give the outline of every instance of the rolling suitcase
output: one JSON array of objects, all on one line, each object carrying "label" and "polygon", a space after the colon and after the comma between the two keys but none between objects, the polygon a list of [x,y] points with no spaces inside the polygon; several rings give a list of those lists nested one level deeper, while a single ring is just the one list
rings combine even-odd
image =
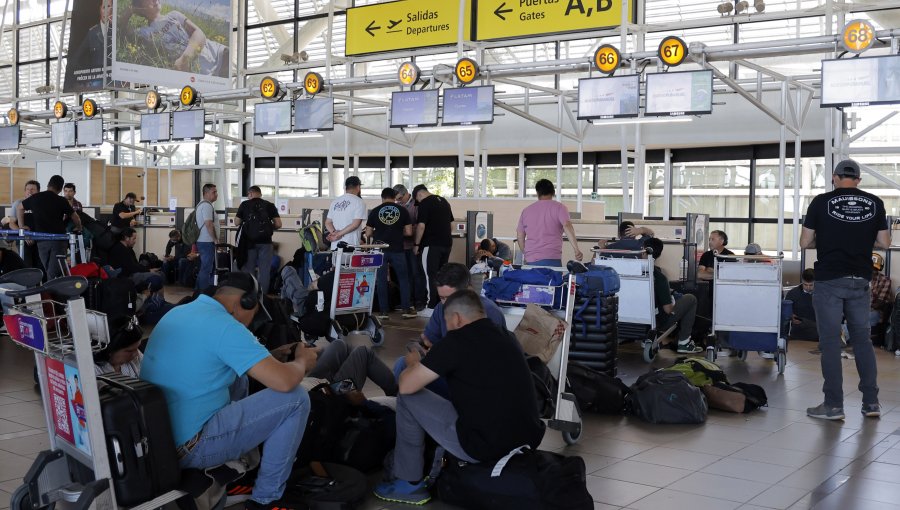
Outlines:
[{"label": "rolling suitcase", "polygon": [[227,244],[217,244],[215,247],[216,253],[214,261],[214,273],[216,278],[215,281],[217,283],[220,276],[224,274],[235,270],[234,263],[234,246]]},{"label": "rolling suitcase", "polygon": [[134,282],[129,278],[109,278],[98,283],[98,299],[95,304],[95,310],[106,314],[108,320],[116,317],[125,316],[134,316],[137,311],[137,293]]},{"label": "rolling suitcase", "polygon": [[180,480],[180,471],[166,402],[161,389],[150,383],[117,374],[97,376],[104,429],[106,433],[112,479],[117,501],[120,506],[132,506],[148,501],[177,487]]}]

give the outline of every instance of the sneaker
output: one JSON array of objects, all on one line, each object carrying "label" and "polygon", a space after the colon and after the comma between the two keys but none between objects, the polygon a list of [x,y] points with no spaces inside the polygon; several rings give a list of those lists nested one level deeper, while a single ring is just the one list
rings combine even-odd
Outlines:
[{"label": "sneaker", "polygon": [[419,317],[425,318],[429,318],[432,316],[433,312],[433,308],[426,307],[417,313],[418,318]]},{"label": "sneaker", "polygon": [[692,340],[688,340],[683,342],[679,341],[676,349],[678,353],[686,353],[691,354],[703,352],[704,348],[697,346]]},{"label": "sneaker", "polygon": [[839,407],[828,407],[824,403],[815,407],[807,408],[807,416],[815,418],[829,420],[843,420],[845,416],[843,409]]},{"label": "sneaker", "polygon": [[379,312],[376,316],[377,319],[380,320],[387,320],[389,319],[389,315],[388,314],[383,312]]},{"label": "sneaker", "polygon": [[775,354],[772,352],[759,351],[758,353],[762,359],[775,359]]},{"label": "sneaker", "polygon": [[432,499],[427,489],[424,482],[415,484],[402,480],[392,480],[394,481],[378,483],[374,490],[374,495],[380,499],[388,501],[417,505],[423,505]]},{"label": "sneaker", "polygon": [[281,500],[275,500],[265,504],[259,503],[251,499],[249,499],[244,502],[244,510],[308,510],[309,506],[304,503],[298,502],[289,502]]},{"label": "sneaker", "polygon": [[402,318],[407,319],[417,318],[418,317],[418,313],[414,307],[409,307],[411,308],[406,309],[401,315]]},{"label": "sneaker", "polygon": [[866,417],[876,418],[881,416],[880,403],[875,403],[873,404],[863,404],[861,409],[861,413]]}]

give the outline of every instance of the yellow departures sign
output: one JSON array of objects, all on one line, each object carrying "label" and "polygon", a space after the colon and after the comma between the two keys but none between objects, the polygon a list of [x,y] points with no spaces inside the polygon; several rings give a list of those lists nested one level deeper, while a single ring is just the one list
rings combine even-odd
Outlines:
[{"label": "yellow departures sign", "polygon": [[[476,16],[476,40],[492,40],[546,34],[591,30],[619,26],[622,21],[623,0],[478,0]],[[634,22],[633,0],[629,4],[629,21]]]},{"label": "yellow departures sign", "polygon": [[[460,9],[458,1],[440,0],[399,0],[347,9],[345,52],[347,56],[436,46],[457,44],[459,36],[459,19]],[[469,40],[471,4],[467,1],[464,22],[464,39]]]}]

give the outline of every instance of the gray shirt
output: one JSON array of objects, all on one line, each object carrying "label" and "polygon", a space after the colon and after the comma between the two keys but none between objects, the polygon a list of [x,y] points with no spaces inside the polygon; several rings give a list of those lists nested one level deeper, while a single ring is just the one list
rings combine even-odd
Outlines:
[{"label": "gray shirt", "polygon": [[217,236],[218,237],[219,231],[219,227],[216,213],[212,204],[206,201],[202,201],[197,205],[196,212],[196,218],[200,232],[197,242],[217,242],[215,238],[214,240],[205,226],[205,222],[211,220]]}]

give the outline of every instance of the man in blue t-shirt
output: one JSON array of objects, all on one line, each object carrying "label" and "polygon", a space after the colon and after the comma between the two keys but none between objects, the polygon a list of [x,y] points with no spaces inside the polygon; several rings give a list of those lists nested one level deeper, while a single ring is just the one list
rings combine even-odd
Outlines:
[{"label": "man in blue t-shirt", "polygon": [[[250,274],[233,272],[223,275],[214,296],[201,295],[191,303],[174,308],[166,314],[153,330],[144,356],[141,377],[159,386],[165,394],[181,467],[203,469],[223,464],[262,444],[262,459],[251,499],[244,504],[247,510],[292,508],[281,500],[305,427],[310,408],[309,397],[299,383],[315,365],[316,355],[314,350],[298,345],[293,362],[282,362],[275,359],[257,340],[247,328],[259,308],[260,286]],[[232,402],[228,389],[245,373],[266,386],[265,390]]]},{"label": "man in blue t-shirt", "polygon": [[[448,263],[441,268],[434,277],[439,301],[422,334],[420,343],[423,350],[427,352],[433,345],[441,341],[447,334],[448,330],[443,311],[443,304],[449,296],[460,290],[470,289],[470,272],[464,265],[457,263]],[[486,317],[503,330],[507,329],[503,313],[495,303],[484,296],[480,296],[485,312]],[[430,390],[444,397],[449,396],[449,391],[443,378],[428,385]],[[394,365],[394,373],[399,381],[399,376],[406,367],[405,358],[399,358]]]}]

